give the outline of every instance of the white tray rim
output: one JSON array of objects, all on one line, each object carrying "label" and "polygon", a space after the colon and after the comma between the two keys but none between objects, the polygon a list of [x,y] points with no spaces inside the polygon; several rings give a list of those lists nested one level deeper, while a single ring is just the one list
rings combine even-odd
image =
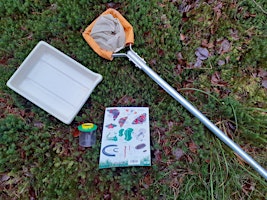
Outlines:
[{"label": "white tray rim", "polygon": [[[41,108],[59,120],[66,124],[70,124],[88,99],[91,94],[96,86],[98,85],[98,83],[102,81],[103,77],[99,74],[92,71],[73,59],[51,45],[44,41],[39,41],[38,43],[32,50],[18,68],[13,74],[7,82],[6,85],[11,89],[23,97],[30,101],[37,106]],[[71,62],[75,64],[75,67],[78,67],[84,70],[89,74],[96,76],[96,80],[95,80],[93,85],[91,85],[91,91],[88,92],[87,96],[83,99],[81,99],[80,105],[73,114],[73,115],[66,119],[61,118],[60,116],[55,113],[51,112],[49,112],[43,104],[37,101],[36,101],[19,89],[19,88],[12,84],[13,81],[19,76],[25,65],[31,58],[42,46],[45,46],[62,57],[62,58]]]}]

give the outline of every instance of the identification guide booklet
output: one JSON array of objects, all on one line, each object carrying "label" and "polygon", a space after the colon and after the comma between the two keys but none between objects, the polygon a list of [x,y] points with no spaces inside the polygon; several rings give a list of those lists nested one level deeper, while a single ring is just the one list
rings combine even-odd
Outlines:
[{"label": "identification guide booklet", "polygon": [[149,109],[146,107],[108,107],[105,111],[100,154],[99,164],[99,168],[121,167],[134,166],[151,166],[150,136],[149,121]]}]

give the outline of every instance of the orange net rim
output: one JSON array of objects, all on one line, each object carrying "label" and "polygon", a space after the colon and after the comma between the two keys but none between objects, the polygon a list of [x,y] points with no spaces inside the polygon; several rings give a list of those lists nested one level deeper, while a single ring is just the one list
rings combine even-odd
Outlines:
[{"label": "orange net rim", "polygon": [[[113,60],[113,53],[112,51],[108,51],[101,48],[90,35],[93,28],[98,18],[97,18],[85,29],[86,30],[82,33],[83,37],[93,50],[100,56],[108,60]],[[134,34],[132,25],[116,10],[111,8],[108,9],[99,16],[101,16],[109,14],[111,14],[113,17],[118,19],[123,27],[125,32],[125,37],[126,37],[125,41],[125,45],[134,44]]]}]

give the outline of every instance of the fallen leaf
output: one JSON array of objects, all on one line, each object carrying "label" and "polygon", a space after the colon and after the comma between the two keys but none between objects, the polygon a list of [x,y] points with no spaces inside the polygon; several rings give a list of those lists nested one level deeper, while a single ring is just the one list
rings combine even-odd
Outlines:
[{"label": "fallen leaf", "polygon": [[9,56],[2,56],[0,59],[0,64],[5,65],[6,65],[10,57],[11,58],[10,56]]},{"label": "fallen leaf", "polygon": [[262,80],[262,86],[265,88],[267,88],[267,78],[266,80]]},{"label": "fallen leaf", "polygon": [[104,200],[111,200],[112,198],[111,193],[107,191],[106,191],[103,197]]},{"label": "fallen leaf", "polygon": [[179,52],[176,54],[177,58],[179,64],[184,65],[185,63],[185,61],[181,52]]},{"label": "fallen leaf", "polygon": [[176,75],[180,75],[183,71],[183,69],[181,65],[179,64],[178,63],[174,69],[174,74]]},{"label": "fallen leaf", "polygon": [[219,72],[216,72],[212,75],[211,80],[212,85],[213,84],[217,84],[220,80],[220,76]]},{"label": "fallen leaf", "polygon": [[30,200],[35,200],[36,199],[36,195],[35,191],[33,187],[30,187],[29,190],[29,194]]},{"label": "fallen leaf", "polygon": [[158,55],[161,57],[162,57],[166,54],[165,53],[163,49],[159,49],[158,51]]},{"label": "fallen leaf", "polygon": [[106,8],[111,8],[116,9],[116,10],[120,8],[121,4],[120,3],[110,2],[111,3],[106,3]]},{"label": "fallen leaf", "polygon": [[180,36],[180,40],[183,41],[187,38],[186,37],[185,35],[181,33]]},{"label": "fallen leaf", "polygon": [[148,173],[146,176],[145,174],[143,181],[143,185],[145,188],[149,188],[149,187],[152,183],[151,177]]},{"label": "fallen leaf", "polygon": [[123,105],[134,104],[135,103],[135,99],[130,96],[126,95],[124,96],[116,102],[118,103],[116,104],[125,104]]},{"label": "fallen leaf", "polygon": [[150,60],[149,63],[150,66],[156,66],[157,64],[157,60],[154,58]]},{"label": "fallen leaf", "polygon": [[207,39],[203,39],[201,42],[201,46],[206,48],[210,49],[214,48],[214,46],[213,42],[208,42],[208,40]]},{"label": "fallen leaf", "polygon": [[3,174],[0,178],[0,183],[4,182],[10,179],[10,176],[6,175],[8,174]]},{"label": "fallen leaf", "polygon": [[231,48],[231,46],[230,42],[226,39],[225,38],[224,40],[220,42],[219,41],[220,45],[218,52],[219,54],[223,54],[229,52]]},{"label": "fallen leaf", "polygon": [[225,60],[219,60],[218,63],[219,66],[221,66],[225,65]]},{"label": "fallen leaf", "polygon": [[205,18],[204,17],[200,17],[196,20],[199,22],[200,22],[200,23],[205,21]]},{"label": "fallen leaf", "polygon": [[22,149],[20,151],[20,155],[22,159],[25,159],[26,157],[26,151]]},{"label": "fallen leaf", "polygon": [[155,157],[157,162],[161,162],[162,158],[162,156],[160,155],[162,155],[160,150],[157,149],[154,153]]},{"label": "fallen leaf", "polygon": [[182,149],[178,148],[176,150],[175,148],[172,152],[172,153],[178,161],[179,160],[185,155],[185,154]]},{"label": "fallen leaf", "polygon": [[222,6],[222,2],[219,2],[213,9],[213,10],[216,15],[216,20],[218,20],[221,16],[222,14],[221,9],[223,5]]},{"label": "fallen leaf", "polygon": [[170,155],[172,151],[171,147],[167,146],[164,146],[163,149],[164,153],[166,156]]},{"label": "fallen leaf", "polygon": [[230,29],[230,33],[231,37],[235,40],[238,40],[239,38],[238,34],[238,30],[234,29]]},{"label": "fallen leaf", "polygon": [[198,47],[195,53],[195,54],[198,58],[198,59],[202,60],[206,60],[209,56],[209,52],[207,48]]},{"label": "fallen leaf", "polygon": [[75,131],[72,132],[73,137],[78,137],[80,134],[79,130],[77,128],[73,130]]},{"label": "fallen leaf", "polygon": [[197,60],[194,65],[194,68],[201,68],[202,64],[202,60],[198,59]]},{"label": "fallen leaf", "polygon": [[193,153],[197,153],[198,147],[198,146],[192,141],[188,143],[189,150]]},{"label": "fallen leaf", "polygon": [[36,123],[35,121],[33,125],[35,125],[33,126],[38,128],[41,129],[45,126],[44,125],[42,122],[38,121],[36,121]]},{"label": "fallen leaf", "polygon": [[189,19],[189,17],[187,17],[185,12],[183,12],[182,17],[182,22],[184,22],[184,23],[188,21]]},{"label": "fallen leaf", "polygon": [[166,14],[164,14],[161,16],[161,20],[163,24],[168,24],[169,21]]},{"label": "fallen leaf", "polygon": [[257,76],[262,78],[267,77],[267,71],[263,70],[264,69],[259,69],[257,75]]},{"label": "fallen leaf", "polygon": [[211,83],[217,86],[226,86],[227,84],[227,82],[223,81],[221,78],[221,76],[219,72],[217,71],[212,75],[211,79]]},{"label": "fallen leaf", "polygon": [[179,12],[180,10],[183,14],[184,13],[188,12],[191,8],[193,6],[189,5],[185,5],[187,4],[183,2],[179,7]]},{"label": "fallen leaf", "polygon": [[193,158],[189,155],[184,155],[186,156],[186,160],[190,163],[192,163],[194,161]]},{"label": "fallen leaf", "polygon": [[242,186],[242,191],[247,195],[248,195],[255,190],[255,186],[256,184],[255,183],[250,181],[251,180],[247,180],[247,182],[246,180]]},{"label": "fallen leaf", "polygon": [[34,33],[29,33],[29,36],[28,34],[27,39],[32,40],[33,34]]}]

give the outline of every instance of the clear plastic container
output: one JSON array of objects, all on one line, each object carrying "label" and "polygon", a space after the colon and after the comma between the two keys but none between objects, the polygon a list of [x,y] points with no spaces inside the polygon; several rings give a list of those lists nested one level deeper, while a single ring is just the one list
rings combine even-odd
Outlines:
[{"label": "clear plastic container", "polygon": [[79,138],[79,145],[83,147],[90,147],[94,145],[96,141],[96,134],[97,126],[95,124],[91,123],[85,123],[79,126],[78,125],[78,129],[80,133]]}]

